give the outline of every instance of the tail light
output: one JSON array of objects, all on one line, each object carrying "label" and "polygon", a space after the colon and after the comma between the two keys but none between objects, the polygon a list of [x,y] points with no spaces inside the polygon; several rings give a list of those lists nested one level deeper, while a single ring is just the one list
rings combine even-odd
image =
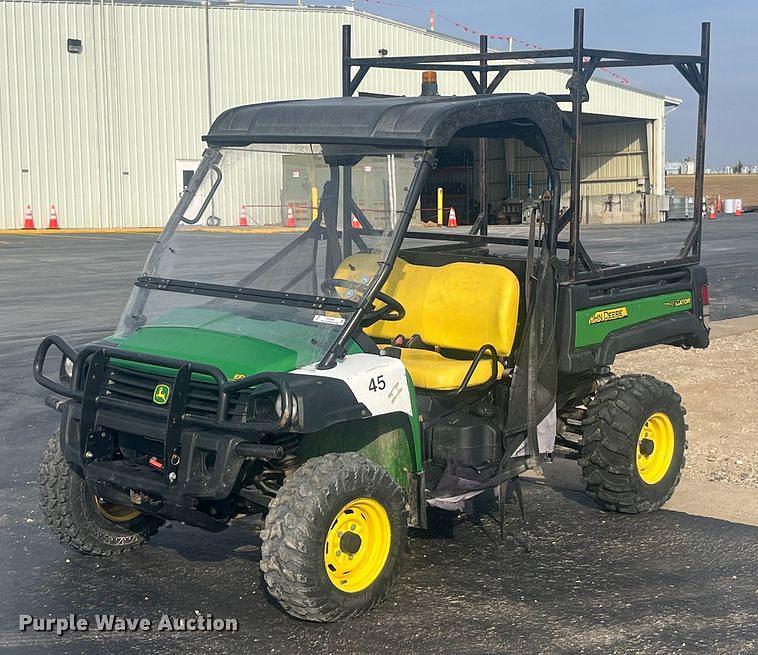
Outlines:
[{"label": "tail light", "polygon": [[708,284],[706,283],[700,286],[700,298],[701,302],[702,320],[704,325],[708,330],[710,327],[710,319],[709,296],[709,291]]}]

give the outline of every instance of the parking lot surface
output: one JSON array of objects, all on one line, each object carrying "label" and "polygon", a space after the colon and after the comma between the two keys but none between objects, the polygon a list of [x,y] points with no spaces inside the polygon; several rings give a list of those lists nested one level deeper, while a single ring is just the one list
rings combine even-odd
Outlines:
[{"label": "parking lot surface", "polygon": [[[56,427],[58,415],[43,405],[44,392],[31,379],[31,360],[40,337],[54,331],[79,344],[111,332],[154,235],[93,234],[49,236],[0,236],[0,521],[0,550],[4,563],[0,588],[0,651],[17,653],[61,652],[330,653],[642,653],[753,653],[758,651],[756,584],[758,577],[758,528],[666,510],[636,518],[599,511],[582,493],[532,480],[524,485],[530,527],[525,533],[514,507],[509,507],[504,541],[500,542],[493,506],[484,502],[479,516],[430,533],[414,533],[397,584],[388,600],[371,613],[352,621],[329,625],[306,624],[287,617],[265,593],[258,569],[259,541],[250,526],[236,526],[216,535],[177,525],[163,528],[149,546],[116,558],[89,558],[62,547],[43,526],[36,500],[35,482],[41,450]],[[706,223],[703,259],[709,268],[713,318],[758,313],[757,215]],[[18,614],[63,617],[72,612],[85,617],[106,613],[157,620],[164,614],[183,619],[206,613],[239,620],[239,632],[85,632],[63,635],[18,632]],[[689,224],[646,225],[642,238],[630,243],[628,227],[588,228],[583,236],[594,256],[621,260],[643,253],[648,260],[671,248]],[[229,256],[210,247],[207,257]]]}]

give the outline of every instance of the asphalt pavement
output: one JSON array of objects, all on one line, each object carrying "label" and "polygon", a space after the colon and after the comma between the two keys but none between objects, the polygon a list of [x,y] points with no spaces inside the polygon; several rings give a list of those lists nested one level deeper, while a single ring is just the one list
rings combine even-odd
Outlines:
[{"label": "asphalt pavement", "polygon": [[[0,589],[0,652],[123,653],[131,652],[268,653],[758,653],[758,528],[666,510],[633,518],[599,511],[582,493],[531,481],[524,485],[529,524],[525,531],[514,507],[509,507],[504,540],[499,539],[493,504],[483,503],[479,515],[445,530],[413,534],[397,584],[387,602],[363,617],[339,624],[313,625],[291,619],[266,595],[258,569],[259,541],[250,526],[236,526],[216,535],[178,525],[164,527],[150,545],[117,558],[86,557],[61,546],[45,528],[36,501],[37,466],[43,446],[56,427],[58,415],[43,405],[44,392],[31,379],[31,359],[41,336],[57,331],[78,344],[109,333],[114,325],[155,235],[80,234],[48,236],[0,236],[0,498],[0,554],[5,562]],[[709,270],[713,318],[758,313],[758,215],[706,222],[703,259]],[[73,612],[82,617],[105,613],[158,620],[163,613],[180,619],[207,614],[238,620],[238,632],[77,632],[64,635],[18,632],[18,614],[61,617]],[[674,247],[688,224],[644,225],[643,236],[631,242],[629,227],[592,227],[583,237],[593,255],[605,259],[662,253]],[[207,258],[228,256],[209,248]]]}]

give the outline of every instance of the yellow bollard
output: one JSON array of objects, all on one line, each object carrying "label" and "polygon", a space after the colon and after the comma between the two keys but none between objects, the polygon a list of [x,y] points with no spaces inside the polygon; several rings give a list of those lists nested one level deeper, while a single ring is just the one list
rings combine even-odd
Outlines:
[{"label": "yellow bollard", "polygon": [[443,223],[443,209],[444,205],[443,203],[444,199],[444,195],[443,188],[439,187],[437,190],[437,224],[442,227]]},{"label": "yellow bollard", "polygon": [[316,220],[318,217],[318,205],[319,201],[318,194],[318,190],[316,186],[312,186],[311,191],[312,218],[312,220]]}]

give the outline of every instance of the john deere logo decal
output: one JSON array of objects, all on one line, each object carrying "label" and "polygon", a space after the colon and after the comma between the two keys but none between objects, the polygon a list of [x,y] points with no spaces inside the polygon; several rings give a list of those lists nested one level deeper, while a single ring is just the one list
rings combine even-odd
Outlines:
[{"label": "john deere logo decal", "polygon": [[589,319],[588,323],[591,325],[625,318],[629,315],[626,306],[619,307],[605,310],[600,310],[594,313]]},{"label": "john deere logo decal", "polygon": [[159,384],[154,388],[153,398],[153,402],[156,404],[163,405],[167,403],[169,399],[170,393],[170,387],[166,384]]}]

